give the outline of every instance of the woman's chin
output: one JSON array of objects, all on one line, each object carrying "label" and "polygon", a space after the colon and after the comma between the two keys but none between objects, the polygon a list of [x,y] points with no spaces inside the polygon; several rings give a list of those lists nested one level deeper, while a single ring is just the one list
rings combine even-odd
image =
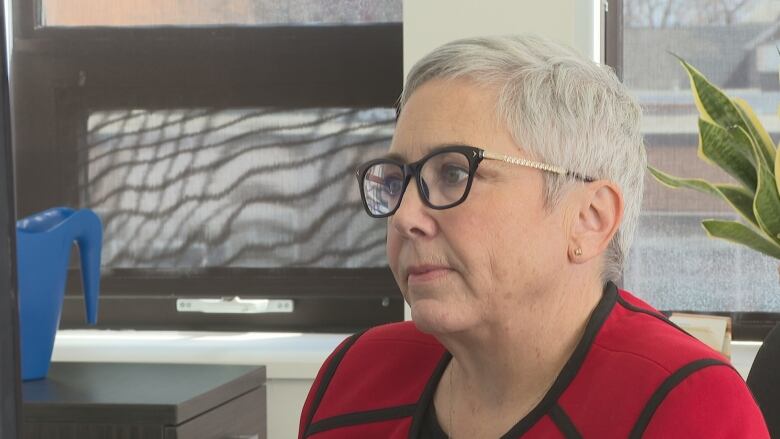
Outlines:
[{"label": "woman's chin", "polygon": [[421,331],[433,335],[448,334],[465,330],[472,326],[462,314],[462,309],[457,310],[461,312],[452,312],[452,310],[459,308],[453,304],[448,305],[433,299],[416,300],[411,306],[411,317],[416,326]]}]

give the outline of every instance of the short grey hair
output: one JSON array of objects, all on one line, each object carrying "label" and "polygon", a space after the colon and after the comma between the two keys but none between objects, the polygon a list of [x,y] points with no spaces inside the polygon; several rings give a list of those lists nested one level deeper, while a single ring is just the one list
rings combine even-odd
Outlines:
[{"label": "short grey hair", "polygon": [[[497,112],[509,129],[516,142],[534,158],[593,178],[610,180],[620,188],[624,197],[624,216],[620,228],[608,246],[601,275],[603,280],[619,280],[636,229],[642,200],[644,176],[647,158],[640,129],[641,109],[610,68],[588,60],[572,49],[534,35],[471,38],[454,41],[436,49],[414,65],[409,74],[398,105],[399,114],[414,91],[428,80],[463,78],[498,90]],[[571,187],[572,180],[545,173],[546,204],[550,209],[559,203],[566,189]]]}]

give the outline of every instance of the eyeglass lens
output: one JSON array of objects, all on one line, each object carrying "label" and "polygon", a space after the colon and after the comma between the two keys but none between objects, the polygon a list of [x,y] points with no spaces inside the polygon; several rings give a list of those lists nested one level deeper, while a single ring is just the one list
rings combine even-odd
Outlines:
[{"label": "eyeglass lens", "polygon": [[[470,163],[466,155],[458,152],[443,152],[431,156],[423,163],[420,172],[420,191],[425,199],[434,207],[441,208],[447,207],[461,201],[465,194],[468,184],[470,168]],[[388,162],[376,163],[368,169],[363,179],[363,192],[367,206],[372,215],[380,216],[389,214],[395,210],[400,202],[404,189],[404,169],[397,164]]]}]

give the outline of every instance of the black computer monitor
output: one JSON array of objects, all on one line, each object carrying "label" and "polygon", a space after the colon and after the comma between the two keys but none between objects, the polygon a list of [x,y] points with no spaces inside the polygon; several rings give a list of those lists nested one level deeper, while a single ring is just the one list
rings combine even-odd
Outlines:
[{"label": "black computer monitor", "polygon": [[21,438],[21,400],[19,338],[16,271],[14,178],[10,126],[10,113],[7,52],[5,25],[5,5],[0,3],[0,88],[0,438]]}]

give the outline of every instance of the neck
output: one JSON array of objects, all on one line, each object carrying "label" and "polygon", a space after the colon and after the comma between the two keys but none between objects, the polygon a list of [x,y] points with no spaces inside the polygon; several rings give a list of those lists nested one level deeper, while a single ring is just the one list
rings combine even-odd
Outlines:
[{"label": "neck", "polygon": [[509,310],[505,316],[463,333],[449,334],[437,337],[453,355],[453,360],[446,372],[451,374],[455,368],[452,390],[458,398],[465,397],[464,402],[487,412],[500,412],[508,409],[517,414],[517,410],[530,411],[543,397],[555,380],[580,340],[591,313],[601,298],[603,287],[597,282],[586,287],[558,289],[528,296],[541,298],[533,303],[524,303],[521,309]]}]

